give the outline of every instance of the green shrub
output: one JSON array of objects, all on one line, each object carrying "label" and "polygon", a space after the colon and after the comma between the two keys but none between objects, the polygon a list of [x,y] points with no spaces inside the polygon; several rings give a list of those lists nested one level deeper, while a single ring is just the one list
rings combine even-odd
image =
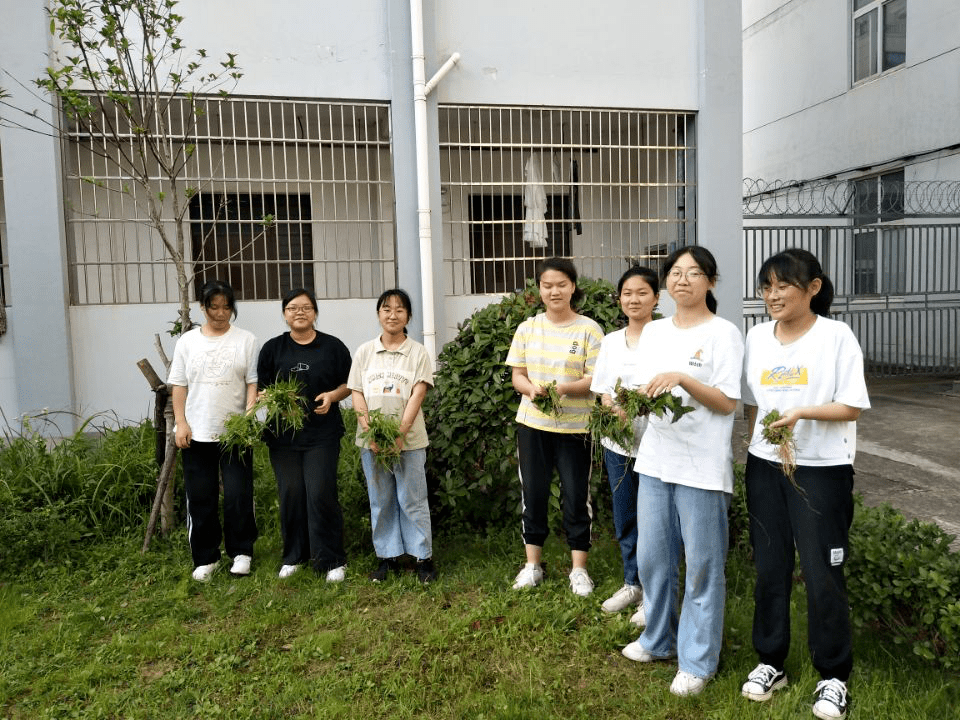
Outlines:
[{"label": "green shrub", "polygon": [[908,644],[916,655],[929,660],[937,660],[945,667],[954,669],[960,666],[960,554],[950,552],[951,537],[933,523],[906,520],[902,514],[887,505],[875,508],[866,507],[858,496],[854,522],[850,536],[850,555],[847,571],[849,596],[853,620],[859,626],[866,625],[888,629],[895,644]]},{"label": "green shrub", "polygon": [[346,432],[342,440],[338,466],[338,491],[344,517],[344,541],[347,555],[369,553],[372,548],[372,534],[368,491],[360,460],[360,448],[354,443],[357,423],[355,411],[343,407],[342,412]]},{"label": "green shrub", "polygon": [[[516,522],[519,514],[520,490],[517,474],[515,417],[520,399],[511,383],[511,370],[504,364],[515,331],[521,322],[543,310],[536,285],[531,280],[523,292],[514,293],[476,312],[460,326],[458,336],[444,346],[439,356],[435,387],[423,405],[431,447],[427,455],[427,471],[432,493],[432,508],[435,521],[450,528],[500,526]],[[608,281],[580,279],[577,286],[585,293],[578,312],[597,321],[606,333],[616,329],[624,322],[617,305],[615,289]],[[595,471],[593,481],[595,507],[609,507],[598,500],[602,493],[600,473]]]}]

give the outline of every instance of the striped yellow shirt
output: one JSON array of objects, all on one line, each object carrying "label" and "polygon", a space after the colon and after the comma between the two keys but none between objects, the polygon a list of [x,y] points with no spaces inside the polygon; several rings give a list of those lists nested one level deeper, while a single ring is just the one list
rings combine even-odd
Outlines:
[{"label": "striped yellow shirt", "polygon": [[[552,381],[561,382],[575,381],[593,373],[603,336],[600,326],[592,319],[579,315],[569,324],[557,325],[548,320],[544,312],[522,322],[514,336],[506,361],[507,366],[525,368],[529,379],[536,385],[544,385]],[[541,413],[527,396],[522,396],[516,419],[520,423],[536,429],[567,434],[586,432],[589,414],[594,401],[592,394],[579,397],[563,396],[562,401],[563,414],[558,418]]]}]

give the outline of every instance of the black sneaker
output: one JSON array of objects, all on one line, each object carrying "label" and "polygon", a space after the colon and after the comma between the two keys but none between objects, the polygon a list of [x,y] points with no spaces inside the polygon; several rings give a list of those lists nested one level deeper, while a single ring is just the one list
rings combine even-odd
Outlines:
[{"label": "black sneaker", "polygon": [[419,581],[424,584],[430,583],[436,580],[437,574],[432,558],[421,560],[416,561],[416,570]]},{"label": "black sneaker", "polygon": [[742,687],[742,695],[754,701],[761,702],[769,700],[775,691],[787,685],[787,676],[783,670],[778,670],[770,665],[760,663],[748,676],[747,680]]},{"label": "black sneaker", "polygon": [[846,715],[849,698],[845,682],[836,679],[827,679],[819,682],[816,689],[819,697],[812,707],[813,714],[822,720],[842,720]]},{"label": "black sneaker", "polygon": [[370,575],[370,579],[374,582],[383,582],[391,572],[395,574],[399,572],[399,566],[395,558],[382,558],[376,570],[373,571]]}]

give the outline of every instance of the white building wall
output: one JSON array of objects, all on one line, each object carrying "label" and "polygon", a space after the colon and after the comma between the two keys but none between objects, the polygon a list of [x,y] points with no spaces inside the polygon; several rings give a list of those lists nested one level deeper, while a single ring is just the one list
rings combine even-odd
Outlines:
[{"label": "white building wall", "polygon": [[[424,0],[428,78],[452,52],[460,52],[462,59],[429,98],[435,287],[442,288],[442,231],[436,117],[437,102],[610,107],[698,111],[697,189],[702,241],[718,255],[725,281],[719,290],[721,313],[738,321],[740,310],[737,278],[741,264],[739,202],[741,110],[739,2],[624,0],[600,4],[563,0],[551,3],[521,3],[505,0],[471,4],[454,0]],[[230,0],[181,0],[178,9],[185,17],[183,40],[188,47],[204,47],[213,58],[235,51],[244,75],[235,92],[243,95],[391,101],[398,281],[416,299],[412,334],[419,334],[419,269],[414,172],[409,10],[407,3],[384,0],[276,0],[270,3]],[[154,332],[163,332],[176,313],[172,304],[69,307],[63,315],[72,340],[67,356],[54,362],[56,372],[67,371],[74,408],[81,416],[110,410],[126,421],[148,416],[152,398],[134,363],[143,356],[160,365],[152,348]],[[11,245],[34,242],[22,221],[31,216],[62,218],[58,193],[49,188],[18,204],[11,214],[12,193],[20,172],[30,172],[12,144],[3,143]],[[372,299],[325,301],[318,326],[341,337],[351,350],[378,332]],[[241,302],[238,324],[265,339],[285,330],[277,302]],[[15,354],[5,350],[23,335],[16,326],[0,342],[0,380],[22,385],[26,368],[41,363],[30,346]],[[456,324],[491,297],[437,299],[439,343],[453,336]],[[14,302],[32,302],[31,277],[66,274],[62,259],[59,267],[34,263],[12,266],[12,275],[24,277],[24,292],[13,292]],[[7,42],[21,31],[19,24],[3,23],[0,45],[43,58],[47,48],[39,34],[27,44]],[[42,1],[16,7],[46,27]],[[45,240],[63,250],[62,230]],[[43,384],[31,380],[33,399],[43,394]],[[20,403],[15,412],[30,411],[42,403]],[[9,319],[19,325],[24,318],[15,305]],[[2,0],[4,17],[14,0]],[[0,64],[10,66],[0,50]],[[61,303],[62,290],[52,300]]]},{"label": "white building wall", "polygon": [[[851,87],[851,4],[834,0],[743,0],[744,176],[771,180],[812,179],[880,165],[960,143],[960,4],[953,0],[910,0],[907,4],[907,42],[906,63]],[[956,173],[927,179],[957,179]]]}]

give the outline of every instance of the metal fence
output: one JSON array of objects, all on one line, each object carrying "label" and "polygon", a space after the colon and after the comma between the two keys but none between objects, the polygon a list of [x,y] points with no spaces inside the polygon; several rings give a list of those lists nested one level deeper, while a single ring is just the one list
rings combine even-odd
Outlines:
[{"label": "metal fence", "polygon": [[440,173],[444,235],[444,291],[447,296],[509,292],[523,286],[526,278],[532,278],[538,257],[561,255],[573,258],[585,276],[615,279],[633,262],[655,266],[675,245],[696,243],[695,113],[631,110],[503,106],[444,105],[439,108]]},{"label": "metal fence", "polygon": [[[220,97],[200,99],[196,127],[190,127],[191,107],[186,97],[172,103],[165,123],[192,149],[181,177],[181,193],[190,187],[184,230],[188,256],[198,281],[215,276],[231,281],[241,299],[274,299],[295,286],[312,288],[320,299],[374,297],[396,282],[393,175],[388,104]],[[179,299],[177,285],[168,256],[151,224],[144,191],[118,170],[117,153],[136,154],[136,134],[125,128],[120,115],[112,112],[109,121],[121,131],[120,145],[83,127],[71,127],[65,153],[67,228],[71,301],[72,305],[169,302]],[[160,217],[172,237],[176,230],[170,194],[157,173],[151,179],[164,193]]]},{"label": "metal fence", "polygon": [[868,373],[881,375],[960,373],[960,224],[882,224],[858,226],[800,225],[792,226],[744,226],[746,264],[743,289],[745,330],[766,319],[764,305],[757,291],[757,275],[763,260],[787,247],[802,247],[816,254],[835,287],[834,316],[851,326],[863,350]]}]

